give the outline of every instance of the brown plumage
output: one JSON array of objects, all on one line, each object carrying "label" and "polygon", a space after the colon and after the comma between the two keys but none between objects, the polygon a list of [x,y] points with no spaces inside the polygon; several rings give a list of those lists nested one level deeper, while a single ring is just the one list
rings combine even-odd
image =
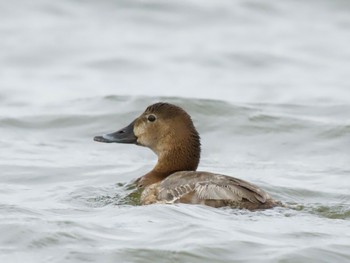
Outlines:
[{"label": "brown plumage", "polygon": [[137,186],[144,189],[141,196],[141,204],[166,203],[178,203],[201,204],[217,207],[228,206],[236,208],[245,208],[251,210],[271,208],[281,204],[274,200],[265,192],[256,186],[240,179],[213,173],[196,171],[200,157],[200,137],[194,126],[190,116],[180,107],[166,103],[157,103],[148,107],[142,115],[137,118],[128,126],[114,133],[95,137],[94,140],[102,142],[133,143],[151,148],[158,155],[158,162],[150,172],[136,180]]}]

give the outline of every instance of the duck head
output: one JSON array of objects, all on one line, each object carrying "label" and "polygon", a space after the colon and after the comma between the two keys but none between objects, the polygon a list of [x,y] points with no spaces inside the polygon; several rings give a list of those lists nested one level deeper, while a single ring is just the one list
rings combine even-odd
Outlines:
[{"label": "duck head", "polygon": [[158,163],[155,168],[162,166],[169,166],[169,172],[184,170],[196,170],[199,162],[200,154],[200,137],[194,126],[190,116],[181,108],[172,104],[166,103],[158,103],[148,106],[144,112],[127,126],[113,133],[103,135],[94,137],[94,141],[109,143],[123,143],[134,144],[147,147],[154,151],[158,157]]}]

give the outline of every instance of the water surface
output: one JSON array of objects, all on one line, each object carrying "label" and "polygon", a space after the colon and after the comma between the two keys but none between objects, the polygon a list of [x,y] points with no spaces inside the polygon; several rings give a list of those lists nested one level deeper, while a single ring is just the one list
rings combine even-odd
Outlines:
[{"label": "water surface", "polygon": [[[121,1],[23,1],[19,0],[0,3],[0,148],[0,262],[253,262],[350,262],[350,164],[349,160],[350,138],[349,44],[350,7],[347,1],[225,1]],[[199,169],[238,177],[256,184],[276,198],[299,209],[281,208],[256,212],[182,204],[139,206],[125,197],[132,191],[127,184],[152,169],[157,157],[148,149],[132,145],[100,144],[91,140],[95,135],[116,130],[128,124],[150,104],[159,101],[165,101],[179,105],[190,113],[202,138],[202,157]]]}]

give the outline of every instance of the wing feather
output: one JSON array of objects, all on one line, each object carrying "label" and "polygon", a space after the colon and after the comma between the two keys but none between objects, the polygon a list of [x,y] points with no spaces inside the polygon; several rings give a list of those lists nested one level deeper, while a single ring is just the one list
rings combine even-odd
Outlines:
[{"label": "wing feather", "polygon": [[170,176],[161,183],[158,198],[160,200],[166,200],[169,202],[175,202],[189,194],[195,195],[196,200],[227,200],[235,202],[241,201],[244,199],[252,203],[264,203],[270,198],[268,194],[254,185],[243,180],[223,175],[204,172],[184,171],[175,173]]}]

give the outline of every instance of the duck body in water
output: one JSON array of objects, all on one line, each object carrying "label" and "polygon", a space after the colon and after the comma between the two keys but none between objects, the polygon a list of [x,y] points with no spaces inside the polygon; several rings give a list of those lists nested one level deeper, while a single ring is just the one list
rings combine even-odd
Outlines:
[{"label": "duck body in water", "polygon": [[141,196],[141,204],[170,203],[202,204],[217,207],[229,206],[235,208],[247,209],[252,210],[273,208],[281,203],[272,199],[265,191],[250,183],[240,179],[224,175],[200,171],[196,171],[200,158],[200,136],[195,128],[191,118],[182,108],[172,104],[159,102],[150,106],[128,126],[113,133],[95,137],[94,141],[109,143],[123,143],[134,144],[147,147],[154,151],[158,157],[158,162],[151,171],[136,180],[137,186],[143,190]]}]

